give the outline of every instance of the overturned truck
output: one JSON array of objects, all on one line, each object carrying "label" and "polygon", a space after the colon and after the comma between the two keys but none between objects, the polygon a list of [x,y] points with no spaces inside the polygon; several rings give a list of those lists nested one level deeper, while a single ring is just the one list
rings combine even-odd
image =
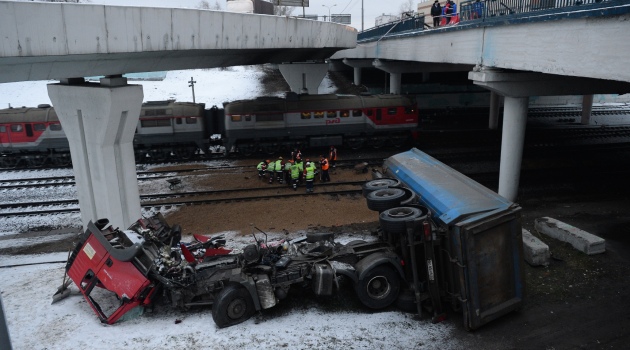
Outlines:
[{"label": "overturned truck", "polygon": [[[423,311],[431,313],[435,323],[445,318],[447,305],[456,311],[463,311],[465,328],[474,329],[521,306],[524,288],[521,267],[522,245],[519,207],[416,149],[389,158],[385,163],[383,172],[375,172],[376,179],[365,184],[363,190],[369,208],[379,212],[380,229],[377,242],[353,241],[345,245],[336,242],[332,233],[316,232],[296,239],[268,242],[265,232],[254,236],[254,242],[237,253],[224,248],[225,240],[220,236],[210,238],[194,234],[193,242],[181,243],[181,227],[169,226],[161,215],[140,219],[126,230],[114,229],[104,220],[90,223],[71,253],[65,268],[68,278],[59,289],[55,297],[64,296],[73,281],[103,323],[112,324],[133,310],[163,302],[183,310],[196,306],[212,305],[212,318],[220,328],[243,322],[259,311],[273,307],[284,298],[292,287],[311,288],[315,295],[331,296],[339,289],[339,278],[343,276],[351,282],[360,301],[369,308],[382,309],[395,304],[402,309],[422,315]],[[101,298],[104,291],[111,298]]]}]

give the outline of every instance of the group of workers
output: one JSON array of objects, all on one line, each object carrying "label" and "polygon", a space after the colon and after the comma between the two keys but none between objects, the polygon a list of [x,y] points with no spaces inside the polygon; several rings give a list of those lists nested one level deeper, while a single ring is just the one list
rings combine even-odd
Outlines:
[{"label": "group of workers", "polygon": [[[308,158],[303,159],[300,149],[295,149],[291,152],[291,156],[286,163],[281,155],[276,161],[268,160],[263,160],[257,166],[258,176],[260,180],[268,179],[268,183],[271,184],[276,180],[280,184],[286,183],[295,190],[297,190],[298,185],[304,181],[307,193],[313,193],[313,185],[317,171],[317,167],[316,163]],[[335,169],[337,157],[337,151],[334,146],[330,146],[328,157],[320,154],[319,167],[320,182],[330,182],[330,177],[329,170],[331,166]]]}]

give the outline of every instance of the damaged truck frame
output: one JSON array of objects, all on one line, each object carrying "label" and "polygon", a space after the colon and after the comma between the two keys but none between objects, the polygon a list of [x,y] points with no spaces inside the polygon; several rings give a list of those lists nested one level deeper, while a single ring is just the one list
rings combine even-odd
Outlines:
[{"label": "damaged truck frame", "polygon": [[369,308],[382,309],[395,304],[402,309],[422,315],[424,309],[432,314],[434,323],[445,318],[446,305],[463,313],[465,327],[471,330],[521,306],[523,295],[521,223],[519,207],[418,150],[414,149],[386,159],[382,173],[374,172],[375,179],[362,186],[369,208],[379,212],[380,228],[376,242],[354,241],[344,245],[336,242],[332,233],[315,232],[297,239],[268,242],[266,233],[254,235],[255,243],[247,246],[237,253],[224,249],[224,238],[194,235],[194,242],[181,242],[181,228],[177,225],[170,227],[161,215],[140,219],[126,230],[114,229],[104,220],[90,223],[71,253],[65,268],[67,277],[53,299],[59,299],[67,294],[69,284],[73,281],[103,323],[112,324],[132,310],[162,302],[184,310],[195,306],[212,305],[212,317],[219,328],[242,323],[258,311],[270,308],[286,297],[290,287],[310,287],[316,295],[331,296],[339,289],[339,278],[343,276],[351,282],[360,301]]}]

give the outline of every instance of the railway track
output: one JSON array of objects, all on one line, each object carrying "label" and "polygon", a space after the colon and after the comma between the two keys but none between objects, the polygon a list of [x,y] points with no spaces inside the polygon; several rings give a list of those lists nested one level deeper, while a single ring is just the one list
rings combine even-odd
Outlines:
[{"label": "railway track", "polygon": [[[174,206],[207,204],[248,201],[263,200],[318,195],[345,195],[360,194],[362,190],[360,186],[365,181],[354,181],[352,182],[346,182],[317,184],[317,192],[311,193],[303,193],[303,187],[299,188],[300,192],[291,192],[287,185],[279,186],[250,188],[193,192],[170,194],[147,195],[139,196],[142,202],[141,206],[146,209],[157,208],[163,208],[167,209]],[[16,210],[8,212],[0,212],[0,217],[20,217],[36,215],[42,215],[79,212],[78,200],[58,200],[54,201],[31,202],[0,204],[0,210]],[[283,194],[273,193],[273,198],[269,195],[247,196],[237,196],[225,198],[216,198],[194,199],[203,196],[236,193],[267,192],[279,189],[287,190],[288,193]],[[346,186],[357,187],[354,189],[349,189],[335,190],[336,187],[348,187]],[[158,199],[166,200],[173,199],[173,201],[163,202],[149,202]],[[58,207],[66,206],[62,208]]]},{"label": "railway track", "polygon": [[[210,171],[233,170],[248,170],[255,171],[256,164],[238,165],[230,166],[226,165],[218,166],[205,166],[197,168],[174,170],[150,171],[137,171],[138,181],[144,181],[170,178],[184,174],[191,176],[196,176],[207,175],[204,173]],[[75,185],[74,176],[60,176],[56,177],[48,177],[21,179],[14,179],[0,180],[0,190],[16,189],[23,188],[50,188],[54,187]],[[350,168],[361,162],[366,162],[370,165],[381,165],[383,158],[367,158],[365,159],[350,159],[337,162],[337,167],[342,168]]]}]

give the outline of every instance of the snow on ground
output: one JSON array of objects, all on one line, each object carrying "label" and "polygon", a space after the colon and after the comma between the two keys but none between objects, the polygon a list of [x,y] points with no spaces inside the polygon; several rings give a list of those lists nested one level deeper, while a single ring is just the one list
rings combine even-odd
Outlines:
[{"label": "snow on ground", "polygon": [[[210,308],[200,308],[185,312],[174,310],[167,306],[159,306],[154,310],[110,326],[101,324],[96,315],[80,294],[76,286],[72,284],[73,295],[51,306],[51,297],[62,282],[64,261],[67,257],[66,253],[13,257],[0,257],[0,266],[35,263],[49,261],[54,263],[36,265],[5,267],[1,269],[0,288],[13,349],[46,349],[50,350],[75,348],[110,349],[256,349],[284,348],[291,349],[458,349],[464,346],[450,336],[455,327],[450,323],[432,324],[428,318],[416,320],[409,314],[397,311],[371,312],[367,310],[350,311],[338,310],[324,310],[312,302],[284,313],[271,315],[263,312],[263,321],[257,325],[253,318],[241,324],[223,329],[217,328],[212,320]],[[227,232],[228,242],[244,244],[243,239],[234,239],[234,233]]]}]

